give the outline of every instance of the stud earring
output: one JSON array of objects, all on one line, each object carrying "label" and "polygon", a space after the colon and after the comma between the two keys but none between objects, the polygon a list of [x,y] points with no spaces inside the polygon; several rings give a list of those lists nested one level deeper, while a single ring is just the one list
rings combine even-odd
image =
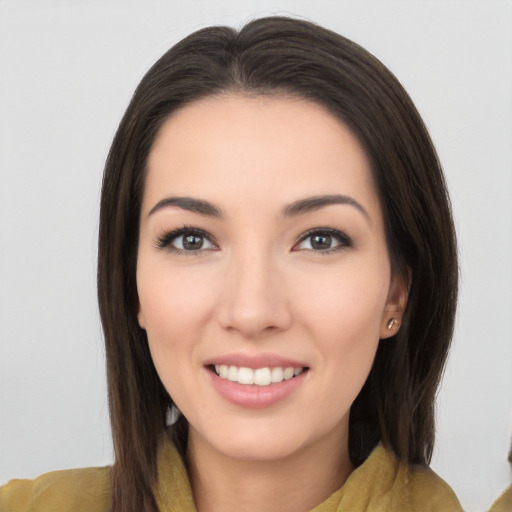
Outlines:
[{"label": "stud earring", "polygon": [[394,319],[396,318],[391,318],[387,324],[387,329],[390,330],[392,329],[394,325],[398,323],[398,320]]}]

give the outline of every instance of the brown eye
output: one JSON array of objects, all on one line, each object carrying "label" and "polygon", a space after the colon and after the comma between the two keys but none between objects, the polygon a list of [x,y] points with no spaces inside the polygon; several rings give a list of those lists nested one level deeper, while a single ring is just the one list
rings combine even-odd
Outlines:
[{"label": "brown eye", "polygon": [[293,248],[296,250],[301,250],[312,251],[322,253],[328,253],[343,249],[352,246],[352,240],[345,234],[339,231],[331,229],[316,229],[304,234],[298,244]]},{"label": "brown eye", "polygon": [[192,254],[217,248],[208,235],[197,229],[183,228],[165,234],[157,243],[158,248],[167,250],[178,253],[188,253]]},{"label": "brown eye", "polygon": [[317,235],[313,235],[309,238],[311,238],[311,247],[315,250],[323,250],[330,249],[331,247],[332,240],[330,235],[327,235],[319,234]]},{"label": "brown eye", "polygon": [[214,248],[214,246],[210,240],[204,235],[200,233],[189,232],[185,232],[185,233],[174,237],[168,244],[179,251],[191,252],[205,250]]},{"label": "brown eye", "polygon": [[[181,245],[184,250],[197,250],[201,249],[204,241],[203,237],[195,234],[185,235],[180,238],[182,238]],[[176,240],[179,240],[179,236]]]}]

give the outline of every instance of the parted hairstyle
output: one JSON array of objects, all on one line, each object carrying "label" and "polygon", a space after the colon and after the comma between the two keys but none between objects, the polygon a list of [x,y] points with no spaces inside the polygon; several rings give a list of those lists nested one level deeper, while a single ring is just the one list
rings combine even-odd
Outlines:
[{"label": "parted hairstyle", "polygon": [[[106,346],[109,405],[115,457],[112,473],[112,511],[157,511],[153,488],[156,478],[157,446],[166,429],[165,414],[172,401],[159,379],[149,351],[146,333],[137,322],[138,300],[136,274],[140,214],[148,155],[159,129],[172,112],[200,98],[228,92],[250,96],[266,95],[304,98],[321,105],[352,130],[368,156],[383,212],[389,255],[393,271],[401,273],[409,285],[408,302],[398,334],[380,343],[367,381],[350,409],[349,452],[353,465],[360,465],[379,441],[394,451],[402,464],[429,463],[433,450],[435,426],[435,398],[453,333],[458,280],[456,241],[450,203],[441,166],[426,128],[413,103],[395,76],[376,58],[354,42],[313,23],[286,17],[270,17],[253,20],[239,30],[223,26],[200,29],[173,46],[151,67],[138,86],[121,121],[107,159],[103,177],[100,218],[98,266],[98,299]],[[175,442],[183,453],[186,442],[186,418],[175,425]]]}]

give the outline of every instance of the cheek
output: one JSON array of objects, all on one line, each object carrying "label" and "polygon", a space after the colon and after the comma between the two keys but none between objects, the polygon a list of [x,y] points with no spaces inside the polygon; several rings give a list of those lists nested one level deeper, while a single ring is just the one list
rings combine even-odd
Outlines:
[{"label": "cheek", "polygon": [[381,319],[387,298],[389,286],[389,273],[386,266],[356,265],[350,267],[350,271],[341,270],[330,272],[328,276],[317,273],[315,281],[311,280],[301,293],[300,314],[311,338],[315,340],[322,355],[320,365],[329,390],[337,388],[335,396],[340,398],[339,389],[343,389],[344,400],[353,400],[364,383],[371,368],[379,341]]},{"label": "cheek", "polygon": [[308,316],[305,321],[311,338],[315,340],[319,351],[317,363],[318,375],[322,382],[321,386],[325,391],[314,399],[321,411],[330,411],[326,426],[339,421],[340,414],[345,415],[349,410],[364,384],[372,367],[379,341],[380,319],[387,295],[387,289],[381,275],[380,281],[367,274],[352,274],[333,276],[325,294],[312,296],[309,301],[309,308],[305,305],[304,314]]},{"label": "cheek", "polygon": [[381,319],[388,295],[390,274],[388,268],[383,265],[373,266],[364,264],[358,265],[353,265],[323,273],[311,273],[311,279],[306,282],[302,279],[303,286],[295,291],[300,304],[301,314],[310,318],[311,325],[318,329],[330,331],[344,338],[350,333],[354,335],[358,333],[373,333],[378,337]]},{"label": "cheek", "polygon": [[205,275],[199,271],[191,273],[175,267],[170,269],[161,264],[145,265],[142,257],[137,272],[137,281],[140,309],[148,339],[149,346],[154,363],[161,378],[165,385],[166,375],[173,375],[172,367],[179,366],[184,357],[190,360],[194,358],[194,348],[199,341],[200,332],[210,315],[215,301],[215,290]]}]

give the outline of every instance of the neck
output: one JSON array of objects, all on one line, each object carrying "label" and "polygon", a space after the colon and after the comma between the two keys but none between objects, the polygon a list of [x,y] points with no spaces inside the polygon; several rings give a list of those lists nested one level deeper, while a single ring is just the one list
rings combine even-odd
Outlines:
[{"label": "neck", "polygon": [[256,461],[235,459],[224,455],[216,450],[196,433],[190,432],[187,455],[190,476],[196,507],[199,512],[231,512],[248,511],[289,512],[309,511],[324,501],[334,492],[342,486],[353,470],[348,454],[348,441],[345,435],[343,441],[339,439],[323,439],[287,457],[277,460],[260,460]]}]

